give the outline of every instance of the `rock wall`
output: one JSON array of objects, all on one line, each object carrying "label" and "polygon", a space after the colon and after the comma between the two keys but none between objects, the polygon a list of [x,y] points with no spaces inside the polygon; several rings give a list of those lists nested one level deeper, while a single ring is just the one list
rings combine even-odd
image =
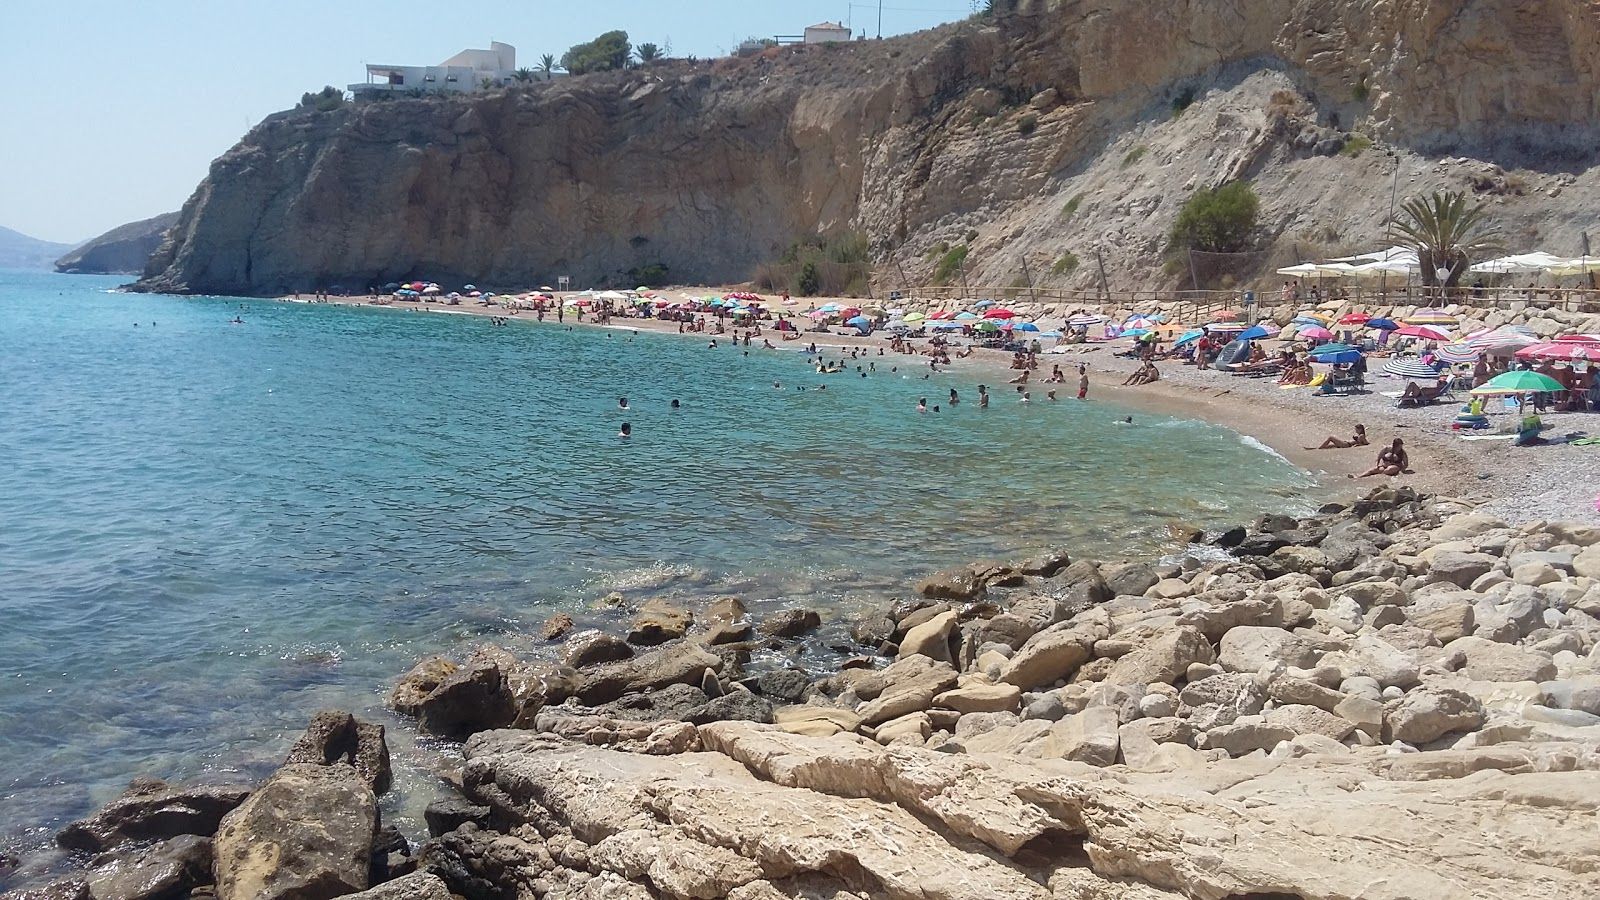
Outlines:
[{"label": "rock wall", "polygon": [[178,213],[172,212],[119,226],[75,248],[55,261],[54,267],[57,272],[72,274],[142,274],[151,255],[161,243],[167,230],[178,220]]},{"label": "rock wall", "polygon": [[[472,98],[394,101],[271,116],[216,162],[147,268],[143,290],[265,293],[338,284],[354,289],[411,276],[525,287],[568,273],[577,285],[631,282],[630,269],[661,263],[677,283],[742,281],[800,237],[849,229],[865,232],[884,271],[914,282],[927,276],[938,243],[969,243],[971,278],[998,284],[1030,265],[1034,281],[1086,285],[1090,271],[1057,262],[1096,253],[1122,287],[1172,282],[1158,267],[1164,236],[1184,194],[1234,176],[1257,180],[1268,240],[1376,244],[1393,192],[1476,185],[1501,205],[1512,239],[1571,253],[1600,181],[1592,172],[1600,109],[1600,5],[1590,0],[1303,0],[1024,2],[1014,12],[887,41],[775,51],[755,59],[684,62],[529,86]],[[1380,146],[1339,157],[1352,127]]]}]

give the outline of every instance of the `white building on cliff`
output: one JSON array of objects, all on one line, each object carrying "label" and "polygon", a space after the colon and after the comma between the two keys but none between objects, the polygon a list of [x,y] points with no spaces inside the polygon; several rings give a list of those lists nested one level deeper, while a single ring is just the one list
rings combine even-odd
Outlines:
[{"label": "white building on cliff", "polygon": [[842,42],[847,42],[851,40],[852,34],[851,29],[838,22],[824,22],[804,28],[803,40],[804,44],[812,44]]},{"label": "white building on cliff", "polygon": [[389,92],[405,93],[417,90],[431,93],[444,92],[471,92],[483,89],[485,83],[493,87],[503,86],[512,80],[516,69],[516,51],[512,45],[492,41],[489,49],[466,49],[435,66],[366,65],[367,82],[348,85],[350,90],[358,98]]}]

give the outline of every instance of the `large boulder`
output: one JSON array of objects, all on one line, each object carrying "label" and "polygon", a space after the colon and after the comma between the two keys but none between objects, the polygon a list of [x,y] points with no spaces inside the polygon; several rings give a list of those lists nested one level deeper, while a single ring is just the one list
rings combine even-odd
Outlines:
[{"label": "large boulder", "polygon": [[458,663],[443,657],[435,656],[420,661],[396,683],[389,696],[389,705],[400,713],[414,716],[419,714],[423,701],[448,677],[458,669]]},{"label": "large boulder", "polygon": [[452,900],[452,896],[446,884],[437,876],[431,873],[418,871],[405,875],[358,893],[347,895],[345,900]]},{"label": "large boulder", "polygon": [[1496,565],[1496,558],[1487,554],[1454,550],[1446,550],[1434,554],[1430,563],[1427,578],[1429,583],[1445,582],[1464,588],[1469,587],[1476,579],[1490,571]]},{"label": "large boulder", "polygon": [[1136,562],[1102,569],[1102,575],[1105,584],[1115,596],[1129,595],[1134,596],[1142,596],[1162,579],[1148,563]]},{"label": "large boulder", "polygon": [[957,623],[958,614],[952,610],[938,614],[908,630],[899,645],[899,654],[901,658],[919,654],[935,660],[951,662],[950,636]]},{"label": "large boulder", "polygon": [[1116,711],[1107,707],[1089,707],[1081,712],[1064,718],[1051,727],[1053,744],[1059,747],[1060,758],[1102,767],[1116,764],[1120,744],[1119,719]]},{"label": "large boulder", "polygon": [[1474,607],[1472,602],[1462,597],[1440,596],[1418,602],[1405,610],[1406,620],[1412,625],[1429,630],[1442,645],[1472,633],[1474,626]]},{"label": "large boulder", "polygon": [[1280,628],[1265,626],[1239,626],[1231,629],[1222,636],[1218,661],[1225,669],[1235,672],[1257,672],[1280,663],[1289,667],[1308,668],[1316,664],[1323,653],[1313,641]]},{"label": "large boulder", "polygon": [[305,731],[290,750],[285,764],[309,763],[320,765],[331,765],[341,762],[351,765],[363,778],[374,793],[380,795],[388,791],[392,780],[391,763],[383,724],[363,722],[347,711],[326,710],[316,713]]},{"label": "large boulder", "polygon": [[1230,724],[1217,726],[1205,731],[1196,742],[1200,749],[1221,749],[1233,756],[1240,756],[1257,751],[1271,751],[1282,741],[1292,740],[1297,735],[1293,729],[1284,725],[1266,722],[1256,715]]},{"label": "large boulder", "polygon": [[218,900],[324,900],[367,889],[378,816],[376,798],[359,772],[343,763],[331,765],[294,764],[283,766],[223,821],[214,841],[216,888]]},{"label": "large boulder", "polygon": [[1052,629],[1035,634],[1007,662],[1002,671],[1000,680],[1027,690],[1068,678],[1093,656],[1093,636],[1076,629]]},{"label": "large boulder", "polygon": [[419,726],[429,734],[452,739],[463,739],[479,731],[505,727],[515,722],[518,712],[515,699],[505,674],[498,663],[481,659],[454,670],[419,704],[418,711]]},{"label": "large boulder", "polygon": [[1386,710],[1385,721],[1391,739],[1416,745],[1429,743],[1453,732],[1472,731],[1485,723],[1485,714],[1479,701],[1466,692],[1450,688],[1430,687],[1412,691]]},{"label": "large boulder", "polygon": [[613,635],[597,631],[588,631],[569,638],[562,649],[562,662],[576,670],[603,663],[627,659],[634,655],[634,650],[626,641]]},{"label": "large boulder", "polygon": [[969,568],[957,568],[936,573],[921,580],[917,586],[917,592],[922,596],[929,599],[965,602],[978,599],[985,595],[985,587],[983,581]]},{"label": "large boulder", "polygon": [[154,779],[135,779],[124,793],[88,818],[71,823],[56,836],[57,843],[63,848],[96,854],[129,841],[154,842],[184,835],[210,836],[216,832],[223,817],[238,806],[250,793],[249,788],[233,785],[175,787]]},{"label": "large boulder", "polygon": [[798,637],[819,628],[821,624],[821,616],[816,610],[802,607],[796,607],[777,610],[763,617],[758,626],[760,632],[771,637],[786,638]]},{"label": "large boulder", "polygon": [[634,619],[627,638],[633,644],[652,645],[683,637],[693,622],[693,615],[686,610],[658,599],[651,599],[641,606]]},{"label": "large boulder", "polygon": [[1549,654],[1475,637],[1462,637],[1447,645],[1446,652],[1463,660],[1461,673],[1474,681],[1508,682],[1531,681],[1538,682],[1549,681],[1556,677],[1557,669]]},{"label": "large boulder", "polygon": [[911,656],[888,667],[882,673],[884,686],[875,698],[859,705],[856,711],[864,724],[874,725],[915,712],[926,710],[933,704],[934,698],[955,685],[958,673],[946,663],[932,660],[922,656]]},{"label": "large boulder", "polygon": [[1370,677],[1385,687],[1410,688],[1419,682],[1419,667],[1406,653],[1374,634],[1363,634],[1356,637],[1347,650],[1328,654],[1322,658],[1322,663],[1338,668],[1345,678],[1360,676]]},{"label": "large boulder", "polygon": [[706,669],[720,671],[724,663],[723,657],[691,642],[680,642],[643,653],[633,658],[597,666],[583,676],[576,688],[576,696],[586,704],[607,703],[629,692],[643,692],[674,684],[699,684]]},{"label": "large boulder", "polygon": [[1131,684],[1172,683],[1184,675],[1192,663],[1212,663],[1215,659],[1214,650],[1202,632],[1190,626],[1177,626],[1162,632],[1147,640],[1132,652],[1119,658],[1105,681],[1114,684]]}]

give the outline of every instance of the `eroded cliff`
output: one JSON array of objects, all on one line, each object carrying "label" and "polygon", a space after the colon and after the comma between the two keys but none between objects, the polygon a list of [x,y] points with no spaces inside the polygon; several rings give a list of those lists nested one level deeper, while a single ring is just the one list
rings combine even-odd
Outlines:
[{"label": "eroded cliff", "polygon": [[969,243],[968,274],[975,283],[1005,284],[1027,264],[1034,280],[1088,284],[1091,269],[1058,263],[1098,253],[1110,278],[1125,287],[1172,280],[1159,269],[1165,234],[1182,200],[1193,188],[1248,176],[1262,196],[1264,245],[1376,244],[1393,193],[1468,186],[1492,198],[1513,243],[1575,253],[1600,186],[1594,167],[1600,121],[1600,4],[1591,0],[1191,0],[1064,0],[1020,4],[1018,11],[893,40],[784,50],[753,59],[674,63],[457,99],[405,100],[271,116],[216,162],[151,261],[141,286],[148,290],[262,293],[340,284],[353,288],[416,276],[526,287],[569,273],[577,284],[624,283],[633,269],[660,263],[678,283],[739,281],[805,235],[859,229],[892,281],[923,279],[939,243]]}]

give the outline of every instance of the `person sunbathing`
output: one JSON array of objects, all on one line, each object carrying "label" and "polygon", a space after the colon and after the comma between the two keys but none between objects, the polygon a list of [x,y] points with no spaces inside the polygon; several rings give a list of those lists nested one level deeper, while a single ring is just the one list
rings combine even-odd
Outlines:
[{"label": "person sunbathing", "polygon": [[1347,441],[1335,436],[1330,436],[1321,444],[1315,447],[1306,447],[1307,450],[1344,449],[1361,446],[1367,446],[1369,442],[1366,433],[1364,425],[1358,423],[1355,427],[1354,433],[1351,439]]},{"label": "person sunbathing", "polygon": [[1391,446],[1384,448],[1378,455],[1376,465],[1368,470],[1355,477],[1367,477],[1380,474],[1392,477],[1397,476],[1409,470],[1409,458],[1403,447],[1403,441],[1399,438],[1395,438]]}]

